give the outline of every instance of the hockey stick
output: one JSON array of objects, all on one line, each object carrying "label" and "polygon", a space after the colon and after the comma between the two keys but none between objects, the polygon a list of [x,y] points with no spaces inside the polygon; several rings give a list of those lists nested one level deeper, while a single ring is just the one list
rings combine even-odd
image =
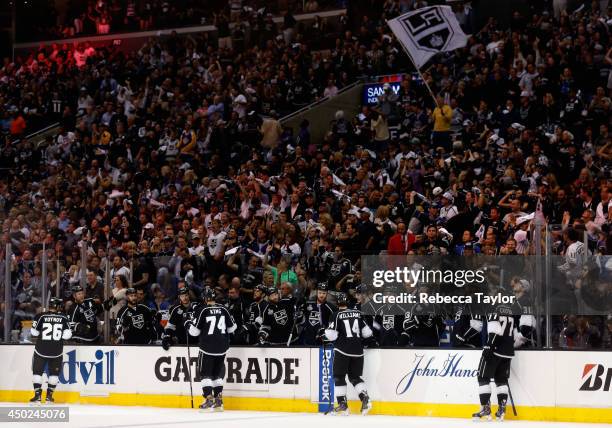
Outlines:
[{"label": "hockey stick", "polygon": [[508,381],[507,388],[508,386],[508,393],[514,416],[518,416],[514,402],[510,386]]},{"label": "hockey stick", "polygon": [[192,383],[191,366],[191,359],[189,343],[189,331],[186,331],[186,340],[188,359],[187,364],[189,380],[190,392],[191,402],[191,406],[192,410],[194,408],[194,404],[193,400],[194,400]]},{"label": "hockey stick", "polygon": [[293,320],[292,328],[291,329],[290,334],[287,341],[287,347],[290,347],[293,337],[294,330],[296,329],[296,317],[297,305],[294,309]]}]

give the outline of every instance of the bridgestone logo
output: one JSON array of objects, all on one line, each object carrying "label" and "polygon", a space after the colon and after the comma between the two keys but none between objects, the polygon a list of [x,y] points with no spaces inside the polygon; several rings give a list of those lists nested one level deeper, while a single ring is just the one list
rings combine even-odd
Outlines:
[{"label": "bridgestone logo", "polygon": [[579,389],[581,391],[597,391],[601,390],[605,392],[610,391],[610,386],[612,382],[612,367],[606,369],[602,364],[585,364],[583,371],[583,378],[585,381]]}]

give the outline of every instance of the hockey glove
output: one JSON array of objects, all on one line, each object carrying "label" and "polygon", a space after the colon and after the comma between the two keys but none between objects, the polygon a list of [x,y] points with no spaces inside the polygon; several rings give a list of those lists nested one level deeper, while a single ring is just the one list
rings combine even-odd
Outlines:
[{"label": "hockey glove", "polygon": [[168,351],[173,344],[173,341],[172,336],[168,335],[165,335],[162,339],[162,348],[167,351]]},{"label": "hockey glove", "polygon": [[519,330],[515,329],[513,333],[514,341],[514,349],[519,348],[523,346],[527,341],[528,340]]},{"label": "hockey glove", "polygon": [[317,332],[315,339],[316,342],[319,343],[323,343],[326,341],[325,334],[325,330],[324,328],[320,328]]},{"label": "hockey glove", "polygon": [[131,326],[131,318],[126,316],[127,317],[123,317],[121,325],[123,332],[125,332],[129,330]]},{"label": "hockey glove", "polygon": [[269,336],[268,332],[261,330],[258,334],[258,339],[259,343],[263,345],[267,340]]},{"label": "hockey glove", "polygon": [[105,310],[108,311],[115,305],[117,304],[117,300],[113,297],[111,297],[103,302],[102,305]]},{"label": "hockey glove", "polygon": [[406,332],[402,332],[398,340],[398,345],[402,347],[406,347],[410,345],[411,343],[411,339],[410,335]]},{"label": "hockey glove", "polygon": [[87,334],[89,330],[89,326],[87,324],[81,323],[70,323],[73,324],[71,327],[75,335],[82,336]]}]

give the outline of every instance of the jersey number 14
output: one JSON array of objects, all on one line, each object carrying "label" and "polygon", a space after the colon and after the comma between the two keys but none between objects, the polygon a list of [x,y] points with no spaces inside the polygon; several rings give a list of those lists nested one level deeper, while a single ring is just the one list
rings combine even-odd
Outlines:
[{"label": "jersey number 14", "polygon": [[352,319],[352,323],[348,320],[344,319],[346,320],[343,320],[345,327],[346,334],[347,338],[352,338],[353,336],[359,338],[360,336],[359,324],[357,319]]}]

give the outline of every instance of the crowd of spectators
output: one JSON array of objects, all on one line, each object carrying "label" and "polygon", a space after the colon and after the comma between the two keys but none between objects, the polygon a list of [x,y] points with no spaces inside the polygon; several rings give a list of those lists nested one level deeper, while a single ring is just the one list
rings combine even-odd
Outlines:
[{"label": "crowd of spectators", "polygon": [[[226,29],[215,33],[199,33],[181,39],[174,33],[167,39],[152,39],[136,52],[124,52],[113,42],[95,49],[90,42],[42,45],[36,50],[11,62],[6,58],[0,72],[0,131],[14,139],[61,119],[70,130],[75,127],[75,117],[86,113],[88,107],[97,107],[96,115],[104,114],[97,108],[111,102],[128,117],[134,117],[137,107],[144,97],[160,91],[163,80],[149,74],[155,69],[162,76],[170,78],[165,84],[173,84],[171,90],[156,94],[155,101],[170,98],[172,105],[182,105],[182,97],[196,97],[185,100],[193,111],[214,112],[217,95],[225,98],[222,102],[232,104],[235,98],[246,107],[246,97],[256,102],[261,113],[283,115],[329,94],[326,90],[330,80],[336,90],[354,79],[356,73],[342,70],[338,60],[333,64],[316,53],[321,49],[333,46],[333,39],[346,30],[346,16],[331,24],[320,16],[307,23],[298,23],[290,12],[284,15],[283,23],[277,24],[270,13],[257,13],[254,25],[238,25],[230,30],[221,23],[230,19],[221,13],[215,16],[215,24]],[[296,69],[306,74],[312,68],[310,76],[287,88],[275,82],[285,80],[297,73]],[[238,84],[242,93],[230,98]],[[187,80],[180,81],[181,73],[188,73]],[[155,87],[150,87],[147,82],[157,80]],[[276,62],[280,57],[288,63]],[[372,72],[385,71],[379,68]]]},{"label": "crowd of spectators", "polygon": [[[233,23],[240,25],[255,27],[262,24],[258,17],[269,13],[279,17],[288,11],[295,13],[313,13],[332,8],[340,9],[346,7],[346,0],[310,0],[306,1],[286,0],[241,0],[219,1],[183,0],[176,1],[154,0],[72,0],[64,2],[51,2],[41,5],[33,2],[20,5],[17,13],[18,31],[17,35],[19,42],[80,37],[90,35],[137,31],[162,30],[162,29],[219,24],[219,31],[227,31],[228,24]],[[217,16],[224,16],[224,20],[219,20]]]},{"label": "crowd of spectators", "polygon": [[[366,254],[467,255],[532,255],[536,253],[534,226],[545,221],[555,255],[575,268],[578,253],[599,257],[599,281],[588,286],[562,265],[555,283],[578,300],[587,292],[610,313],[610,245],[612,140],[609,132],[612,52],[609,48],[611,9],[600,10],[596,1],[573,14],[563,10],[557,19],[538,3],[527,17],[515,12],[509,28],[501,31],[493,19],[469,40],[467,47],[437,58],[423,74],[438,97],[434,102],[421,82],[406,74],[397,93],[387,84],[376,106],[363,106],[355,117],[342,111],[321,119],[330,129],[322,141],[311,139],[308,120],[297,129],[284,128],[277,118],[352,82],[358,76],[398,72],[407,62],[384,22],[393,15],[365,16],[357,31],[343,31],[328,52],[318,52],[300,31],[286,32],[275,26],[261,29],[244,45],[206,37],[154,39],[130,55],[107,48],[70,56],[42,49],[20,64],[4,64],[0,76],[9,97],[25,88],[35,67],[51,80],[40,85],[49,91],[58,86],[63,128],[39,147],[26,140],[11,145],[9,138],[0,153],[2,244],[12,243],[11,279],[15,306],[26,314],[40,309],[42,242],[46,244],[47,260],[61,260],[60,278],[52,267],[47,270],[50,288],[59,280],[63,295],[70,301],[70,284],[79,281],[79,242],[87,247],[87,277],[94,297],[109,271],[120,308],[127,285],[134,285],[152,308],[163,310],[176,301],[179,278],[195,289],[215,286],[223,300],[231,290],[248,304],[257,284],[281,286],[283,295],[308,300],[318,283],[354,295],[360,282],[359,256]],[[575,348],[610,346],[610,319],[571,311],[555,317],[554,344]]]}]

